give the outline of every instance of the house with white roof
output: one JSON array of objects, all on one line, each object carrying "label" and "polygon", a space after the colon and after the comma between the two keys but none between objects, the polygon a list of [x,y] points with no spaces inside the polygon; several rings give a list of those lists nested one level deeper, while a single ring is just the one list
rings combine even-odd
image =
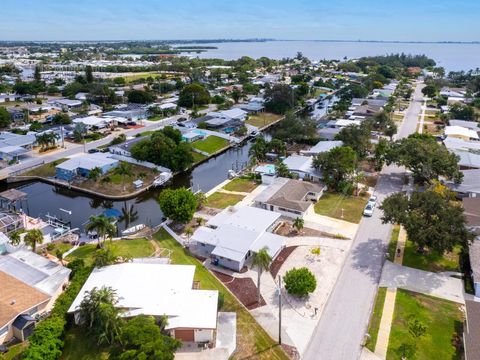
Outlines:
[{"label": "house with white roof", "polygon": [[464,120],[452,119],[453,120],[449,120],[449,125],[452,126],[458,126],[470,129],[478,132],[479,130],[480,132],[479,123],[475,121],[468,121]]},{"label": "house with white roof", "polygon": [[305,180],[317,182],[321,180],[321,172],[313,167],[313,156],[307,156],[292,154],[283,160],[283,162],[287,167],[290,172],[298,176],[300,179]]},{"label": "house with white roof", "polygon": [[204,256],[209,257],[214,265],[221,266],[236,271],[241,271],[245,264],[251,257],[254,253],[265,247],[272,258],[275,258],[283,247],[286,239],[282,236],[276,235],[271,232],[281,215],[281,214],[253,207],[245,206],[240,208],[232,207],[228,208],[216,215],[207,222],[206,226],[202,226],[197,229],[190,240],[194,247],[193,251]]},{"label": "house with white roof", "polygon": [[95,288],[109,287],[115,290],[118,297],[118,302],[116,306],[120,311],[120,315],[125,318],[130,318],[141,315],[153,316],[158,320],[164,316],[168,319],[167,324],[165,328],[173,338],[186,342],[205,343],[214,344],[217,322],[218,290],[197,290],[194,279],[195,265],[181,265],[165,264],[162,258],[148,261],[135,261],[112,265],[94,269],[67,312],[73,313],[77,324],[81,322],[79,307],[87,292]]},{"label": "house with white roof", "polygon": [[343,142],[338,140],[333,140],[335,141],[320,141],[314,146],[307,150],[301,150],[300,153],[305,156],[315,156],[321,153],[329,152],[331,150],[336,147],[340,147],[343,146]]},{"label": "house with white roof", "polygon": [[449,137],[452,137],[468,141],[469,140],[479,140],[479,136],[477,132],[477,131],[465,127],[459,126],[446,126],[445,129],[445,135]]},{"label": "house with white roof", "polygon": [[459,138],[448,136],[447,138],[443,140],[443,143],[446,148],[451,151],[454,150],[460,150],[474,152],[480,152],[480,142],[478,141],[467,141]]}]

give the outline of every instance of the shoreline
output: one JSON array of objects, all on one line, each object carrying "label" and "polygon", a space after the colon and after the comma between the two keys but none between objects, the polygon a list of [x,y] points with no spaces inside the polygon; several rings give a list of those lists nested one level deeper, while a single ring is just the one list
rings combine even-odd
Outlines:
[{"label": "shoreline", "polygon": [[[108,200],[128,200],[136,197],[145,192],[154,188],[153,183],[130,193],[121,195],[112,195],[90,190],[79,186],[70,184],[66,182],[52,178],[44,177],[36,175],[14,175],[7,178],[4,180],[9,184],[27,182],[25,183],[38,181],[60,187]],[[172,179],[176,176],[188,171],[195,169],[198,166],[218,156],[232,148],[243,143],[253,137],[248,135],[247,135],[237,143],[230,143],[225,148],[220,149],[194,164],[185,170],[172,173]],[[258,132],[262,132],[285,119],[285,114],[277,120],[258,129]],[[170,181],[169,179],[167,182],[159,187],[162,187]],[[296,112],[300,111],[302,109],[298,109]]]}]

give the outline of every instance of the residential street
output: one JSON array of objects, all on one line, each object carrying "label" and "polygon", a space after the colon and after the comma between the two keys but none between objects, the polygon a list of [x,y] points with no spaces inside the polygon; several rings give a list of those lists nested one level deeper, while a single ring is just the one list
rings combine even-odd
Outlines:
[{"label": "residential street", "polygon": [[[351,360],[359,358],[367,329],[368,323],[385,258],[386,248],[391,232],[391,225],[380,223],[381,211],[377,208],[372,217],[362,219],[350,251],[339,277],[309,344],[302,358],[304,359]],[[375,190],[379,203],[387,196],[402,189],[404,170],[396,166],[384,167]],[[421,111],[423,83],[416,87],[413,101],[407,110],[404,121],[398,132],[398,138],[405,137],[416,131],[417,119]]]},{"label": "residential street", "polygon": [[[59,159],[71,156],[106,144],[110,143],[114,137],[120,135],[120,131],[99,140],[86,143],[84,148],[84,144],[74,144],[66,149],[53,152],[52,154],[41,156],[32,157],[25,160],[20,163],[0,170],[0,180],[7,178],[8,176],[24,169],[44,163],[49,163]],[[144,127],[128,130],[121,132],[127,136],[134,136],[142,132],[156,130],[175,121],[180,116],[176,115],[156,122],[146,121]]]}]

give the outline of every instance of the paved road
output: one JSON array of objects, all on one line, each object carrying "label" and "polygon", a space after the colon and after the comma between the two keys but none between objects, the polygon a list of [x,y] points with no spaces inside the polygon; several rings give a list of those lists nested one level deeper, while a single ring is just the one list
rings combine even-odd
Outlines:
[{"label": "paved road", "polygon": [[[303,355],[303,359],[310,360],[351,360],[358,359],[361,353],[361,346],[363,342],[385,258],[386,247],[391,231],[391,225],[380,223],[381,212],[377,209],[371,218],[364,218],[360,224],[349,255],[345,262],[340,275],[306,351]],[[380,202],[387,196],[402,189],[404,170],[394,166],[384,167],[375,190]],[[422,84],[415,89],[414,100],[407,110],[405,119],[398,133],[399,138],[407,136],[416,131],[417,117],[421,110]]]},{"label": "paved road", "polygon": [[[119,135],[119,133],[115,133],[99,140],[90,142],[85,144],[75,144],[62,151],[57,151],[51,155],[37,156],[24,160],[20,163],[0,170],[0,180],[6,178],[11,174],[37,165],[42,163],[49,163],[59,159],[67,157],[110,143],[113,138]],[[173,117],[154,122],[147,121],[145,127],[128,130],[123,133],[127,136],[134,136],[141,132],[155,130],[159,129],[159,128],[176,121],[179,116],[178,115]]]}]

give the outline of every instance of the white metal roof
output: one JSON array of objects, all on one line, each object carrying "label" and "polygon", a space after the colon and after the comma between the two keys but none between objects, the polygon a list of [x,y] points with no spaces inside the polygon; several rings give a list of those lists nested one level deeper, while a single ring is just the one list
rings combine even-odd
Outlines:
[{"label": "white metal roof", "polygon": [[285,239],[280,236],[268,233],[267,230],[281,215],[278,213],[254,207],[245,206],[238,209],[234,207],[225,210],[218,214],[207,222],[207,225],[216,227],[216,229],[205,227],[198,228],[192,237],[192,241],[215,246],[212,255],[219,256],[236,261],[241,261],[249,251],[257,251],[265,245],[274,253],[270,254],[274,256],[283,244]]},{"label": "white metal roof", "polygon": [[3,271],[25,283],[51,295],[55,294],[68,277],[71,270],[45,258],[28,250],[22,249],[0,257],[0,270]]},{"label": "white metal roof", "polygon": [[336,147],[340,147],[344,144],[343,143],[342,141],[319,141],[317,144],[308,150],[304,150],[300,152],[302,153],[309,154],[316,154],[330,151],[331,150]]},{"label": "white metal roof", "polygon": [[478,133],[476,131],[460,126],[446,126],[445,129],[445,135],[450,136],[448,135],[454,136],[456,135],[470,138],[471,139],[479,139]]},{"label": "white metal roof", "polygon": [[104,286],[115,289],[119,300],[117,307],[127,310],[121,314],[127,316],[135,316],[140,314],[157,316],[166,315],[168,319],[168,329],[180,327],[189,328],[198,328],[211,329],[216,328],[218,296],[218,291],[206,290],[192,290],[195,270],[195,265],[178,265],[138,262],[128,262],[94,269],[67,312],[76,312],[87,291]]}]

